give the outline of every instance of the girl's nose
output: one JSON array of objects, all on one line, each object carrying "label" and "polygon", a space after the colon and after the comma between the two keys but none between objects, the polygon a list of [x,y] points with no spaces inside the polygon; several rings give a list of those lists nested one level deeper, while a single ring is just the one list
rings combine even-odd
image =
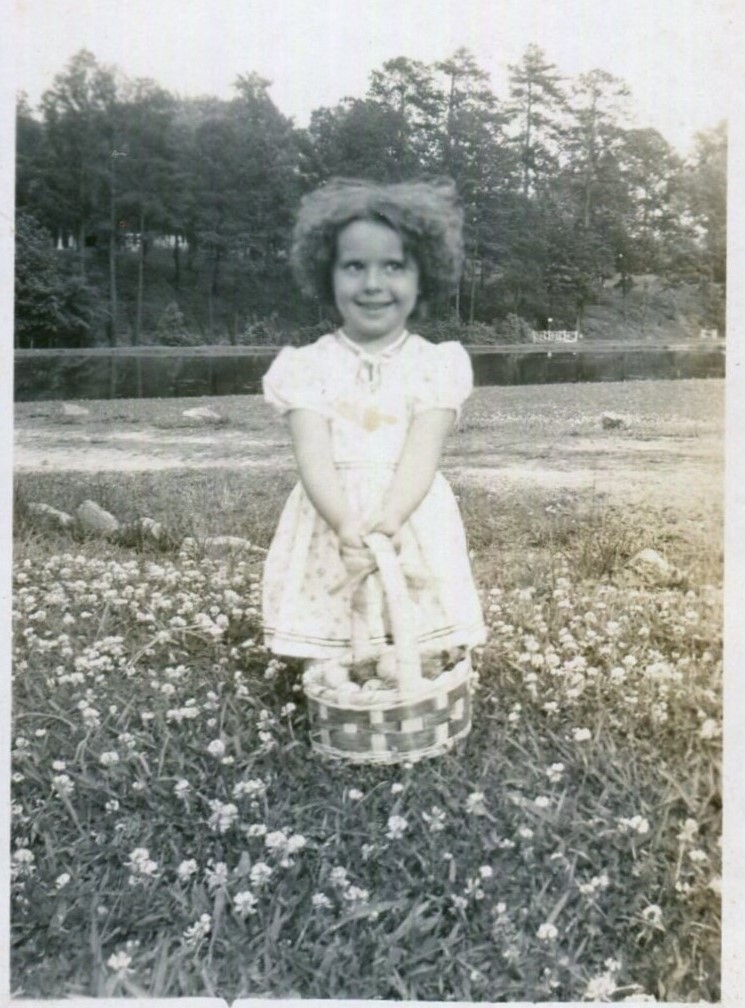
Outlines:
[{"label": "girl's nose", "polygon": [[366,290],[378,290],[381,285],[381,273],[377,266],[371,266],[365,271],[364,282]]}]

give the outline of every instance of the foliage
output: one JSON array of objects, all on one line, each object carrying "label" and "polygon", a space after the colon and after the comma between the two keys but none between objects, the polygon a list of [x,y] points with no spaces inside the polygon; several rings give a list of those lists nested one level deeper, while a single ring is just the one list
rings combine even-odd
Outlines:
[{"label": "foliage", "polygon": [[55,253],[52,237],[29,213],[21,212],[16,217],[15,256],[15,319],[16,345],[25,348],[46,348],[58,346],[84,346],[88,343],[92,320],[94,316],[91,291],[82,278],[68,273],[63,262]]},{"label": "foliage", "polygon": [[35,111],[21,95],[17,109],[17,211],[32,213],[69,254],[77,271],[109,306],[94,322],[91,342],[140,342],[171,299],[178,298],[188,327],[202,342],[239,341],[245,320],[278,315],[280,327],[314,325],[317,308],[292,291],[286,253],[293,217],[302,193],[336,175],[392,180],[451,175],[465,206],[466,254],[463,280],[454,299],[435,306],[436,317],[498,325],[512,313],[539,327],[548,316],[581,319],[609,277],[656,273],[675,280],[696,278],[703,286],[724,283],[726,263],[726,131],[723,124],[698,136],[694,156],[685,164],[656,131],[631,126],[631,96],[624,82],[599,68],[568,81],[539,47],[532,44],[510,69],[507,97],[500,98],[468,49],[429,65],[400,55],[371,73],[367,92],[313,111],[308,128],[298,128],[272,103],[269,81],[251,71],[236,78],[232,99],[175,97],[150,80],[129,80],[82,49],[57,76]]}]

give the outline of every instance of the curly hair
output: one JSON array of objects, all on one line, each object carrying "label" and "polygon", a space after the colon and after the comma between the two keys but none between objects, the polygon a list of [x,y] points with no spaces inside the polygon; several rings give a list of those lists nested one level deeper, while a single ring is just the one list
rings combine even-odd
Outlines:
[{"label": "curly hair", "polygon": [[334,304],[332,273],[337,251],[337,237],[340,230],[355,220],[371,220],[385,224],[400,235],[405,253],[412,256],[419,269],[420,298],[425,301],[452,289],[459,279],[463,260],[463,213],[453,182],[448,179],[387,184],[380,184],[363,180],[336,178],[302,198],[293,236],[291,263],[296,280],[303,292],[330,305]]}]

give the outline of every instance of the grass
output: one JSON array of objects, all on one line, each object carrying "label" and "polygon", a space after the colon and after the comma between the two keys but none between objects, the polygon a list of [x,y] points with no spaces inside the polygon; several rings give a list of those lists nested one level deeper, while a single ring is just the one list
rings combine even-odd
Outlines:
[{"label": "grass", "polygon": [[[491,634],[481,655],[474,730],[464,747],[435,761],[394,768],[352,768],[310,756],[296,664],[274,661],[260,646],[259,597],[262,556],[292,476],[264,469],[107,474],[19,474],[16,489],[12,899],[12,980],[16,996],[251,996],[516,1001],[602,999],[719,1000],[721,553],[712,530],[659,510],[622,510],[576,494],[488,492],[456,484]],[[146,514],[166,524],[164,546],[124,547],[70,533],[39,531],[26,514],[29,499],[69,510],[90,496],[125,520]],[[645,587],[627,576],[626,561],[645,545],[661,550],[685,575],[676,587]],[[256,547],[246,554],[185,556],[178,549],[180,538],[218,533],[246,536]]]}]

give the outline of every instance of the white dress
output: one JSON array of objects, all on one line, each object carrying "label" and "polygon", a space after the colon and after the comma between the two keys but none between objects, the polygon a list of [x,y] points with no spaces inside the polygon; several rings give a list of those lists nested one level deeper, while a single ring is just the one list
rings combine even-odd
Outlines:
[{"label": "white dress", "polygon": [[[262,381],[266,400],[284,414],[295,408],[311,409],[329,419],[334,459],[347,500],[362,520],[378,508],[389,486],[413,416],[431,408],[453,408],[457,413],[473,387],[470,359],[460,342],[433,344],[418,335],[405,333],[396,344],[375,355],[364,353],[340,333],[325,335],[311,345],[281,350]],[[341,587],[348,578],[339,554],[338,538],[311,503],[301,483],[296,484],[285,504],[264,566],[263,615],[266,645],[276,654],[315,659],[350,660],[351,586]],[[400,561],[409,576],[420,647],[424,653],[483,643],[486,635],[479,601],[472,577],[462,521],[452,489],[439,471],[426,497],[402,527]],[[372,647],[381,651],[391,643],[377,578],[369,578],[369,630]]]}]

